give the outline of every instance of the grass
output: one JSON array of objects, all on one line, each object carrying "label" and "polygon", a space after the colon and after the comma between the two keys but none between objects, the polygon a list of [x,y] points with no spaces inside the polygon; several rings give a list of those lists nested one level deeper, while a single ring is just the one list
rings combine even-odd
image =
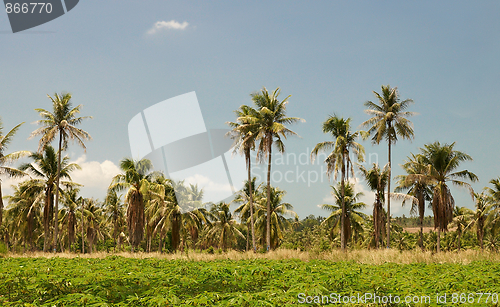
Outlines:
[{"label": "grass", "polygon": [[378,265],[386,263],[406,264],[417,263],[444,263],[467,264],[474,262],[481,261],[500,262],[500,254],[486,251],[470,250],[466,250],[459,252],[446,252],[436,253],[416,251],[400,251],[392,249],[368,250],[350,250],[346,252],[335,250],[330,252],[318,253],[281,249],[265,254],[261,253],[230,251],[219,254],[211,254],[200,252],[190,251],[182,253],[168,254],[161,254],[156,252],[150,253],[144,253],[140,252],[136,253],[123,252],[110,254],[105,252],[99,252],[91,254],[59,253],[56,254],[39,252],[20,254],[8,254],[8,257],[19,258],[39,258],[37,257],[50,258],[56,257],[63,258],[103,258],[112,255],[128,258],[141,259],[145,259],[149,258],[171,260],[207,261],[226,260],[252,260],[257,259],[280,260],[295,259],[303,261],[320,260],[324,260],[336,262],[342,261],[346,261],[364,264],[369,264]]}]

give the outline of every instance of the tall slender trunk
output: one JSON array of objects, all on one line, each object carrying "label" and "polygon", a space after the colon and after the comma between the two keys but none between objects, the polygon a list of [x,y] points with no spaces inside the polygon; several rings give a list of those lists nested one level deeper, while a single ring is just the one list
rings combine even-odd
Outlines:
[{"label": "tall slender trunk", "polygon": [[[388,183],[387,204],[387,248],[390,248],[390,201],[391,187],[390,189],[391,183],[391,144],[392,140],[389,136],[388,155],[388,162],[389,166],[388,175]],[[391,123],[389,121],[389,127],[388,131],[390,131],[391,127]]]},{"label": "tall slender trunk", "polygon": [[4,208],[2,196],[1,185],[1,181],[0,184],[0,227],[1,229],[3,218],[3,208]]},{"label": "tall slender trunk", "polygon": [[271,218],[270,197],[271,190],[270,182],[271,172],[272,150],[272,136],[268,134],[268,163],[267,184],[267,202],[266,231],[266,238],[267,250],[269,253],[270,247],[271,237],[270,222]]},{"label": "tall slender trunk", "polygon": [[83,255],[85,253],[84,230],[84,199],[82,199],[82,209],[81,213],[82,213],[81,217],[82,235],[82,251]]},{"label": "tall slender trunk", "polygon": [[439,227],[438,226],[437,242],[437,252],[439,253],[441,251],[440,246],[440,242],[441,228]]},{"label": "tall slender trunk", "polygon": [[59,141],[58,161],[58,165],[56,183],[56,190],[55,207],[54,216],[55,214],[54,223],[54,237],[53,248],[53,252],[56,253],[57,246],[58,230],[58,212],[59,192],[59,188],[61,164],[61,160],[62,140],[62,135],[60,131],[59,136],[60,136]]},{"label": "tall slender trunk", "polygon": [[462,250],[461,249],[461,229],[458,234],[458,251]]},{"label": "tall slender trunk", "polygon": [[422,250],[423,251],[424,251],[423,238],[423,225],[425,205],[425,201],[424,196],[422,192],[419,192],[419,198],[418,196],[419,206],[419,214],[420,234],[420,241],[419,243]]},{"label": "tall slender trunk", "polygon": [[52,190],[53,183],[51,183],[46,186],[45,194],[46,192],[45,199],[44,210],[43,214],[44,232],[44,242],[43,251],[46,252],[50,247],[51,236],[50,233],[50,224],[52,220],[53,207]]},{"label": "tall slender trunk", "polygon": [[346,249],[345,226],[345,216],[346,212],[345,207],[345,156],[343,153],[342,160],[341,183],[341,198],[342,196],[341,204],[342,208],[341,209],[341,248],[344,252]]},{"label": "tall slender trunk", "polygon": [[255,230],[254,220],[253,209],[253,192],[252,188],[251,167],[251,162],[250,149],[249,147],[245,153],[247,162],[248,179],[249,189],[250,213],[251,232],[252,242],[252,247],[254,252],[256,252]]}]

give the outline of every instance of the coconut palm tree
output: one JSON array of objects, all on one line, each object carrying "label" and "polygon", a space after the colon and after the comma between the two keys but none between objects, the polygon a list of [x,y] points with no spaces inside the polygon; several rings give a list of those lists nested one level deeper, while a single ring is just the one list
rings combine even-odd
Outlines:
[{"label": "coconut palm tree", "polygon": [[88,199],[85,199],[84,212],[83,218],[85,221],[85,230],[87,241],[89,245],[89,253],[92,253],[94,250],[94,243],[99,239],[104,239],[103,218],[104,220],[103,210],[98,201],[92,198]]},{"label": "coconut palm tree", "polygon": [[121,195],[119,195],[114,191],[108,191],[104,204],[104,210],[107,216],[107,221],[112,227],[113,231],[112,235],[114,242],[115,247],[114,248],[115,252],[117,245],[119,250],[121,244],[119,236],[125,224],[125,204],[121,200]]},{"label": "coconut palm tree", "polygon": [[65,225],[67,229],[68,248],[71,253],[71,245],[75,242],[76,236],[77,216],[77,212],[79,205],[82,201],[82,197],[78,195],[81,189],[78,188],[71,187],[65,191],[63,195],[63,208],[61,211],[61,225]]},{"label": "coconut palm tree", "polygon": [[248,182],[252,182],[251,171],[251,152],[255,147],[255,143],[258,132],[258,126],[254,121],[248,119],[257,116],[257,111],[250,107],[243,104],[239,109],[235,111],[237,118],[237,122],[226,122],[233,129],[228,133],[234,141],[233,147],[235,151],[245,156],[248,177],[247,182],[248,192],[249,200],[248,198],[250,213],[250,219],[252,243],[253,251],[256,252],[256,243],[255,236],[254,217],[253,192],[254,186],[248,184]]},{"label": "coconut palm tree", "polygon": [[438,142],[424,145],[420,150],[422,157],[418,160],[426,168],[425,175],[413,174],[408,174],[408,180],[413,181],[421,178],[427,182],[432,184],[433,188],[432,208],[434,215],[434,224],[438,231],[437,236],[437,251],[440,252],[440,237],[441,231],[447,231],[447,226],[453,220],[454,204],[454,199],[449,188],[447,183],[449,182],[456,186],[468,188],[472,199],[474,196],[474,192],[470,184],[462,180],[464,179],[475,183],[478,179],[475,174],[467,170],[457,171],[462,162],[472,161],[471,156],[459,151],[454,150],[455,143],[442,145]]},{"label": "coconut palm tree", "polygon": [[[342,214],[342,203],[344,203],[346,214],[345,217],[344,232],[347,240],[350,240],[353,234],[358,237],[363,233],[363,224],[368,218],[367,216],[358,210],[365,208],[367,206],[363,202],[359,202],[359,198],[363,196],[363,193],[355,193],[354,189],[354,185],[347,181],[344,187],[344,196],[342,194],[340,183],[337,187],[331,186],[335,204],[324,204],[320,207],[331,212],[331,214],[321,224],[327,226],[340,230],[342,224],[340,223]],[[344,202],[342,200],[344,197]]]},{"label": "coconut palm tree", "polygon": [[[72,96],[68,92],[61,95],[55,93],[53,97],[47,95],[53,104],[53,108],[52,112],[44,109],[34,109],[43,118],[35,123],[43,126],[32,132],[30,138],[41,135],[38,148],[39,153],[54,140],[58,137],[58,152],[56,184],[55,207],[55,211],[57,216],[59,201],[59,186],[61,167],[62,150],[66,150],[68,140],[76,141],[86,151],[85,140],[90,140],[91,137],[89,133],[77,127],[84,119],[93,118],[89,116],[85,117],[77,117],[81,110],[82,104],[73,108],[71,100]],[[54,240],[53,247],[55,253],[56,249],[58,232],[57,217],[54,221]]]},{"label": "coconut palm tree", "polygon": [[4,209],[3,201],[1,185],[2,182],[1,177],[6,174],[9,177],[21,177],[25,175],[25,173],[9,166],[9,165],[17,160],[22,157],[29,155],[29,151],[19,151],[8,154],[6,152],[8,146],[12,141],[15,134],[23,123],[17,125],[4,135],[3,132],[4,127],[0,117],[0,228],[3,220],[3,207]]},{"label": "coconut palm tree", "polygon": [[383,204],[385,200],[384,192],[389,179],[389,167],[387,163],[381,170],[378,164],[374,163],[371,169],[367,170],[364,166],[359,166],[360,170],[366,181],[371,191],[375,192],[375,200],[373,210],[373,231],[376,248],[379,248],[379,243],[382,238],[383,226],[384,222],[383,209]]},{"label": "coconut palm tree", "polygon": [[457,241],[457,248],[459,252],[461,249],[461,238],[464,232],[472,225],[471,223],[474,213],[472,210],[465,207],[455,207],[454,212],[454,217],[453,217],[451,225],[456,227]]},{"label": "coconut palm tree", "polygon": [[[289,203],[282,201],[287,192],[276,187],[271,187],[270,193],[267,193],[267,186],[262,186],[261,196],[259,197],[260,201],[256,203],[256,213],[257,219],[255,220],[257,232],[261,234],[261,242],[264,246],[264,233],[269,233],[271,239],[270,248],[273,249],[277,248],[280,242],[283,238],[285,229],[289,227],[290,223],[287,218],[287,216],[294,218],[298,218],[297,214],[292,210],[293,206]],[[271,211],[270,218],[267,217],[267,199],[264,195],[270,195],[270,205]],[[270,231],[268,232],[268,226],[267,221],[270,220]],[[265,242],[267,243],[267,238]]]},{"label": "coconut palm tree", "polygon": [[487,187],[485,188],[486,192],[487,194],[488,192],[491,201],[497,209],[498,208],[500,207],[500,176],[499,178],[490,180],[490,182],[489,183],[493,185],[493,188]]},{"label": "coconut palm tree", "polygon": [[271,194],[271,173],[272,149],[273,143],[281,154],[285,152],[285,146],[283,141],[287,136],[298,135],[284,125],[300,122],[306,122],[302,119],[297,117],[286,117],[286,107],[291,94],[281,101],[277,100],[281,90],[277,88],[270,94],[265,87],[259,92],[251,94],[252,99],[257,108],[257,115],[245,118],[251,123],[257,125],[257,134],[256,138],[259,142],[257,154],[259,161],[263,161],[267,156],[268,160],[267,181],[267,226],[266,241],[267,249],[269,252],[271,241]]},{"label": "coconut palm tree", "polygon": [[212,206],[210,210],[211,216],[212,221],[209,229],[207,233],[207,239],[214,244],[220,248],[225,251],[232,245],[236,243],[237,237],[244,238],[243,234],[237,229],[238,222],[234,218],[229,208],[229,204],[223,202]]},{"label": "coconut palm tree", "polygon": [[128,205],[127,212],[127,226],[129,233],[129,239],[133,250],[137,248],[142,240],[144,235],[145,217],[145,204],[144,197],[151,193],[161,193],[163,187],[153,181],[159,174],[153,171],[153,166],[150,160],[144,159],[137,161],[127,158],[123,158],[120,163],[120,168],[125,173],[116,175],[113,179],[108,189],[111,192],[117,193],[127,189],[125,200]]},{"label": "coconut palm tree", "polygon": [[[233,202],[237,204],[242,204],[235,210],[235,214],[239,216],[241,220],[247,227],[247,229],[252,229],[252,233],[255,228],[255,224],[254,220],[253,215],[255,208],[254,201],[260,201],[259,196],[260,198],[259,190],[261,186],[256,187],[256,177],[253,177],[251,181],[246,181],[242,190],[238,191],[234,198]],[[252,234],[252,241],[253,251],[256,252],[255,238]],[[248,234],[247,236],[247,251],[248,249]],[[250,227],[247,226],[250,224]]]},{"label": "coconut palm tree", "polygon": [[[44,224],[44,251],[48,250],[50,243],[50,224],[52,221],[54,215],[53,200],[54,192],[58,190],[58,187],[56,183],[58,177],[64,179],[71,180],[70,172],[81,169],[79,165],[75,163],[69,163],[69,157],[65,156],[58,164],[57,154],[52,146],[48,145],[44,148],[43,153],[34,152],[29,155],[29,158],[34,162],[22,164],[19,169],[33,176],[32,183],[40,187],[44,186],[44,194],[45,198],[43,218]],[[67,186],[76,185],[69,181],[63,181],[62,183]],[[52,246],[55,249],[57,245]]]},{"label": "coconut palm tree", "polygon": [[[352,163],[349,156],[350,152],[352,151],[360,162],[364,160],[364,147],[355,141],[360,135],[364,133],[359,131],[353,132],[350,131],[350,126],[351,118],[345,119],[332,114],[323,124],[323,132],[331,135],[334,139],[334,141],[326,141],[317,144],[311,153],[311,160],[314,161],[314,158],[321,152],[332,149],[332,151],[325,160],[327,167],[327,174],[330,175],[333,171],[335,180],[340,168],[341,176],[341,194],[344,195],[346,176],[348,179],[349,169],[354,174],[352,167]],[[346,250],[346,237],[344,231],[346,227],[341,227],[341,246],[342,250]],[[345,225],[346,212],[344,203],[342,206],[341,225]],[[343,195],[340,200],[344,201]],[[351,164],[351,168],[349,168],[349,164]]]},{"label": "coconut palm tree", "polygon": [[12,226],[11,233],[19,232],[22,235],[25,246],[28,244],[31,251],[34,251],[34,240],[40,232],[39,229],[42,223],[42,218],[43,196],[43,187],[42,189],[31,181],[27,180],[18,184],[17,186],[11,186],[14,190],[13,195],[5,197],[9,204],[6,216]]},{"label": "coconut palm tree", "polygon": [[473,213],[471,224],[473,224],[476,230],[477,237],[481,250],[485,249],[484,248],[484,242],[486,221],[487,221],[491,208],[492,207],[489,201],[488,195],[484,191],[481,193],[475,193],[475,205],[476,209]]},{"label": "coconut palm tree", "polygon": [[[381,94],[374,92],[379,104],[369,101],[364,104],[367,108],[366,113],[373,116],[361,125],[369,128],[368,133],[372,135],[372,142],[378,145],[384,138],[388,144],[389,181],[387,185],[388,193],[391,193],[391,146],[397,142],[399,136],[403,139],[413,139],[414,136],[413,123],[406,118],[415,115],[415,113],[406,111],[414,100],[408,99],[401,101],[396,87],[392,88],[389,85],[381,87]],[[387,197],[387,248],[390,248],[390,197]]]},{"label": "coconut palm tree", "polygon": [[[424,250],[423,233],[423,222],[425,214],[425,201],[431,201],[432,197],[432,188],[425,175],[426,168],[422,160],[422,156],[412,154],[405,162],[402,166],[408,175],[401,175],[396,177],[398,181],[398,185],[394,191],[399,192],[406,191],[407,194],[416,198],[418,202],[412,202],[411,214],[416,214],[418,211],[419,219],[420,231],[419,244],[422,250]],[[403,205],[406,203],[404,200]]]}]

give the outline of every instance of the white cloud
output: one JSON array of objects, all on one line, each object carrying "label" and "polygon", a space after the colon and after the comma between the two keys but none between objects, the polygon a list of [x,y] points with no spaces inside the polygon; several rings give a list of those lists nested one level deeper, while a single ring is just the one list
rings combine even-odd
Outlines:
[{"label": "white cloud", "polygon": [[154,24],[152,28],[147,31],[147,35],[148,34],[152,35],[160,31],[169,30],[185,30],[189,25],[189,23],[185,21],[181,23],[178,22],[174,20],[169,20],[171,21],[159,21]]},{"label": "white cloud", "polygon": [[104,162],[92,161],[86,161],[86,155],[82,155],[73,162],[78,164],[83,169],[79,170],[75,170],[71,175],[73,181],[83,185],[81,192],[84,197],[94,197],[102,200],[105,197],[107,189],[113,177],[121,172],[118,166],[106,159]]},{"label": "white cloud", "polygon": [[[85,197],[94,197],[103,200],[107,192],[107,189],[113,177],[121,172],[118,166],[106,159],[104,162],[92,161],[86,161],[86,155],[82,155],[71,163],[77,163],[83,169],[79,170],[76,170],[70,174],[73,182],[84,185],[81,188],[81,195]],[[17,179],[6,179],[2,180],[2,190],[3,196],[10,195],[15,191],[11,187],[11,185],[15,185],[30,178],[28,177]]]}]

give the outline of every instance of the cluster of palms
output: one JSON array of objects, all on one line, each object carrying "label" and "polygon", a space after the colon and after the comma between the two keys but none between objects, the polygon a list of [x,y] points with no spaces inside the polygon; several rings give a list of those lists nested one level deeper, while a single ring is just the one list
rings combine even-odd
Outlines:
[{"label": "cluster of palms", "polygon": [[[78,248],[92,252],[97,242],[112,241],[114,248],[121,249],[126,242],[134,251],[141,247],[150,252],[155,245],[161,253],[167,241],[171,250],[214,247],[225,250],[236,246],[239,240],[246,241],[246,248],[256,251],[259,245],[267,250],[278,248],[288,227],[299,222],[290,204],[283,201],[285,191],[271,185],[271,170],[273,146],[282,154],[285,150],[284,139],[297,134],[286,126],[304,120],[285,114],[289,96],[279,101],[280,88],[270,92],[265,88],[250,95],[254,105],[242,105],[236,112],[236,121],[227,123],[232,129],[228,134],[233,140],[234,151],[245,156],[248,176],[243,189],[237,193],[233,202],[240,206],[232,213],[229,203],[209,204],[203,203],[203,191],[196,186],[172,181],[159,172],[155,172],[150,160],[144,159],[137,161],[126,158],[119,163],[123,173],[113,177],[104,202],[79,196],[81,186],[71,180],[71,173],[80,167],[61,155],[72,139],[85,149],[84,141],[90,139],[90,135],[76,126],[88,117],[77,117],[82,105],[72,107],[70,94],[49,96],[53,105],[53,110],[36,109],[42,118],[38,123],[41,127],[33,132],[30,137],[40,136],[38,152],[22,151],[6,154],[6,148],[22,124],[18,125],[5,134],[0,122],[0,175],[29,178],[15,186],[12,195],[5,197],[9,204],[5,217],[0,185],[0,232],[5,242],[35,250],[43,238],[43,250],[74,250]],[[335,203],[321,206],[332,214],[321,222],[331,234],[340,233],[340,247],[345,250],[349,242],[364,240],[368,246],[378,248],[385,243],[389,248],[391,241],[391,198],[412,203],[412,212],[420,217],[420,229],[419,247],[424,248],[422,224],[427,200],[434,216],[434,225],[437,230],[436,249],[440,250],[441,231],[448,231],[449,224],[456,229],[459,243],[463,233],[475,228],[479,244],[483,249],[483,238],[496,236],[500,223],[500,178],[490,181],[494,188],[487,188],[480,194],[474,192],[469,183],[477,181],[477,176],[468,170],[459,170],[461,162],[473,160],[469,155],[454,149],[455,144],[442,144],[438,142],[424,145],[417,154],[411,154],[402,166],[407,174],[396,177],[398,185],[393,193],[391,189],[391,149],[398,139],[411,139],[414,135],[412,123],[407,118],[415,114],[406,110],[413,101],[408,99],[402,101],[396,88],[383,85],[381,93],[374,92],[378,101],[365,103],[367,113],[373,116],[362,124],[368,131],[351,131],[351,119],[332,115],[322,125],[323,132],[332,136],[333,140],[318,143],[311,152],[312,161],[323,151],[329,152],[325,160],[328,175],[342,175],[337,186],[332,186]],[[359,163],[364,161],[364,147],[356,140],[370,138],[375,145],[387,140],[388,148],[388,163],[382,167],[376,164],[367,169]],[[372,217],[359,212],[365,207],[349,178],[353,179],[356,166],[375,195]],[[476,211],[455,206],[449,184],[468,188],[476,204]],[[267,183],[257,184],[251,174],[251,151],[256,151],[257,163],[267,163]],[[9,166],[21,157],[26,157],[31,161],[16,168]],[[59,144],[57,152],[51,145],[54,140]],[[188,204],[189,210],[182,209],[179,203]]]}]

